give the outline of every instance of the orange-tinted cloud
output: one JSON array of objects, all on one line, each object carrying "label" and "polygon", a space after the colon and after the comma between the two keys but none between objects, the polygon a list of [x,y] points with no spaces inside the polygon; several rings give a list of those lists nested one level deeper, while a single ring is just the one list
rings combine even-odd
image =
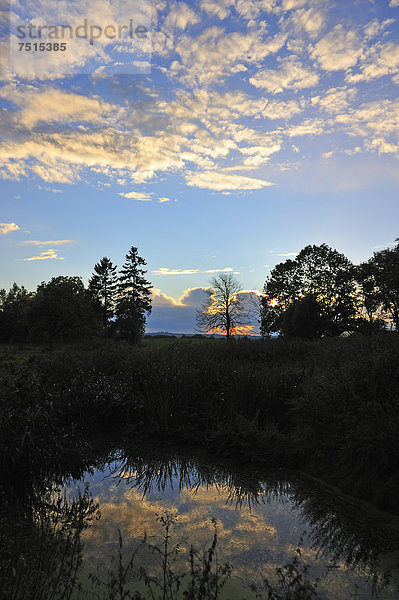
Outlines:
[{"label": "orange-tinted cloud", "polygon": [[52,245],[60,245],[69,243],[73,243],[76,241],[74,240],[50,240],[46,241],[32,240],[28,240],[23,242],[22,241],[23,245],[45,246]]},{"label": "orange-tinted cloud", "polygon": [[28,258],[22,259],[25,261],[45,260],[49,259],[53,259],[64,260],[64,258],[59,256],[58,256],[57,252],[53,249],[49,249],[44,251],[37,255]]},{"label": "orange-tinted cloud", "polygon": [[11,232],[19,230],[19,226],[16,224],[12,222],[13,223],[0,223],[0,233],[4,235],[5,235]]}]

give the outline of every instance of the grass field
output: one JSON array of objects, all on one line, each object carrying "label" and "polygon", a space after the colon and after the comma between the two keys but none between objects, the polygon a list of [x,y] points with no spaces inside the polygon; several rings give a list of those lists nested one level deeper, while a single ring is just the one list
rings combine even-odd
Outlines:
[{"label": "grass field", "polygon": [[167,336],[144,336],[141,341],[141,345],[145,347],[161,347],[172,344],[177,343],[186,344],[184,345],[201,344],[211,342],[222,342],[226,343],[225,339],[212,339],[204,337],[182,336],[183,337]]}]

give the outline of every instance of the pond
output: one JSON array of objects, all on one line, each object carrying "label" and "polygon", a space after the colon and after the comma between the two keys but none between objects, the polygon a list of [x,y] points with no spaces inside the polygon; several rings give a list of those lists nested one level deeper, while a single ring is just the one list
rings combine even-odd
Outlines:
[{"label": "pond", "polygon": [[[146,541],[135,556],[133,570],[146,569],[147,575],[162,577],[160,551],[163,547],[165,530],[160,519],[171,521],[168,543],[169,552],[178,544],[178,552],[170,554],[171,568],[176,574],[187,570],[192,545],[200,554],[210,547],[216,530],[218,564],[230,563],[233,568],[231,577],[222,590],[222,597],[230,599],[255,598],[249,586],[253,583],[260,588],[265,577],[272,581],[277,582],[276,569],[292,561],[300,549],[300,563],[309,565],[309,577],[318,579],[318,597],[334,600],[363,599],[378,597],[384,600],[398,598],[399,528],[397,519],[343,495],[339,491],[309,477],[293,472],[278,471],[260,472],[225,464],[212,463],[202,455],[186,456],[171,451],[136,450],[114,450],[110,452],[78,478],[64,480],[62,488],[69,501],[77,497],[78,491],[91,494],[101,513],[82,533],[83,557],[80,578],[83,589],[89,590],[89,574],[96,573],[97,585],[118,569],[116,558],[120,549],[125,565],[146,534]],[[128,576],[128,589],[143,589],[143,583],[131,583]],[[159,549],[150,549],[149,544]]]}]

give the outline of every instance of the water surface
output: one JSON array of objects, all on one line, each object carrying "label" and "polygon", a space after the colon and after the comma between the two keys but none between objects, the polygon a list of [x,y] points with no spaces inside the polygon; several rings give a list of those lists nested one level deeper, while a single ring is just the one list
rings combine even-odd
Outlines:
[{"label": "water surface", "polygon": [[[346,600],[356,594],[362,599],[377,597],[384,599],[397,598],[399,592],[396,583],[399,543],[397,519],[373,510],[312,479],[290,472],[251,473],[247,470],[211,464],[207,460],[160,453],[137,451],[128,454],[118,449],[79,480],[69,480],[66,488],[70,498],[85,484],[100,507],[101,515],[82,535],[85,574],[91,572],[106,573],[118,549],[118,529],[122,535],[124,556],[129,557],[146,532],[149,544],[161,544],[162,528],[157,516],[168,514],[176,517],[171,529],[171,545],[179,543],[181,549],[174,568],[183,572],[187,566],[187,554],[191,545],[200,550],[210,546],[214,530],[212,518],[217,520],[218,548],[218,561],[233,564],[233,576],[225,592],[227,598],[251,597],[249,583],[260,585],[265,576],[273,580],[276,569],[291,560],[300,545],[302,558],[310,567],[312,576],[321,578],[318,587],[320,597]],[[151,551],[141,551],[137,564],[157,574],[156,558]]]}]

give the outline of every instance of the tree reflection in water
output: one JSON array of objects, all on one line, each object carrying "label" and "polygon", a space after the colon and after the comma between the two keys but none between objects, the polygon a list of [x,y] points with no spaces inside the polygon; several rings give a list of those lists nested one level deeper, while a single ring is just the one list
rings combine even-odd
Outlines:
[{"label": "tree reflection in water", "polygon": [[218,490],[225,503],[238,511],[245,509],[254,510],[264,504],[276,502],[290,504],[300,516],[300,520],[307,529],[307,543],[332,566],[344,565],[371,578],[378,587],[386,584],[392,573],[396,580],[398,569],[395,563],[388,564],[388,558],[399,551],[399,538],[394,519],[360,506],[360,503],[331,490],[328,486],[293,472],[276,471],[266,474],[257,472],[251,474],[233,466],[213,465],[204,457],[187,458],[173,453],[157,453],[152,449],[132,449],[129,453],[120,449],[104,450],[98,449],[79,463],[75,461],[72,467],[52,470],[31,481],[29,492],[19,497],[4,493],[0,494],[0,544],[1,562],[0,581],[1,597],[10,600],[52,600],[77,598],[79,590],[79,568],[82,563],[82,546],[81,535],[99,515],[99,506],[95,504],[87,487],[73,498],[60,494],[60,486],[67,488],[95,469],[101,471],[111,464],[109,476],[117,486],[124,483],[140,492],[142,498],[148,498],[154,491],[162,493],[169,488],[181,492],[187,488],[194,495],[205,489]]},{"label": "tree reflection in water", "polygon": [[32,504],[26,505],[15,499],[12,508],[3,496],[1,503],[2,515],[0,523],[0,542],[1,560],[0,581],[1,597],[8,600],[24,600],[61,599],[69,600],[78,586],[78,571],[82,561],[82,551],[81,534],[99,514],[98,506],[93,501],[87,488],[83,492],[79,491],[75,499],[69,501],[56,486],[49,486],[46,491],[40,493]]},{"label": "tree reflection in water", "polygon": [[399,523],[398,519],[376,511],[324,484],[302,474],[280,470],[265,475],[258,473],[251,475],[231,466],[213,465],[203,460],[187,459],[178,455],[168,458],[150,451],[146,453],[140,451],[129,454],[118,451],[109,456],[114,464],[110,474],[118,485],[123,481],[142,492],[143,498],[150,495],[152,491],[164,492],[167,487],[181,491],[186,487],[195,494],[200,489],[213,487],[225,495],[225,502],[232,504],[238,509],[245,507],[251,508],[270,502],[290,503],[300,513],[300,521],[306,529],[306,539],[319,556],[325,557],[331,567],[342,564],[361,573],[372,580],[376,586],[383,586],[393,579],[397,582],[399,570]]}]

